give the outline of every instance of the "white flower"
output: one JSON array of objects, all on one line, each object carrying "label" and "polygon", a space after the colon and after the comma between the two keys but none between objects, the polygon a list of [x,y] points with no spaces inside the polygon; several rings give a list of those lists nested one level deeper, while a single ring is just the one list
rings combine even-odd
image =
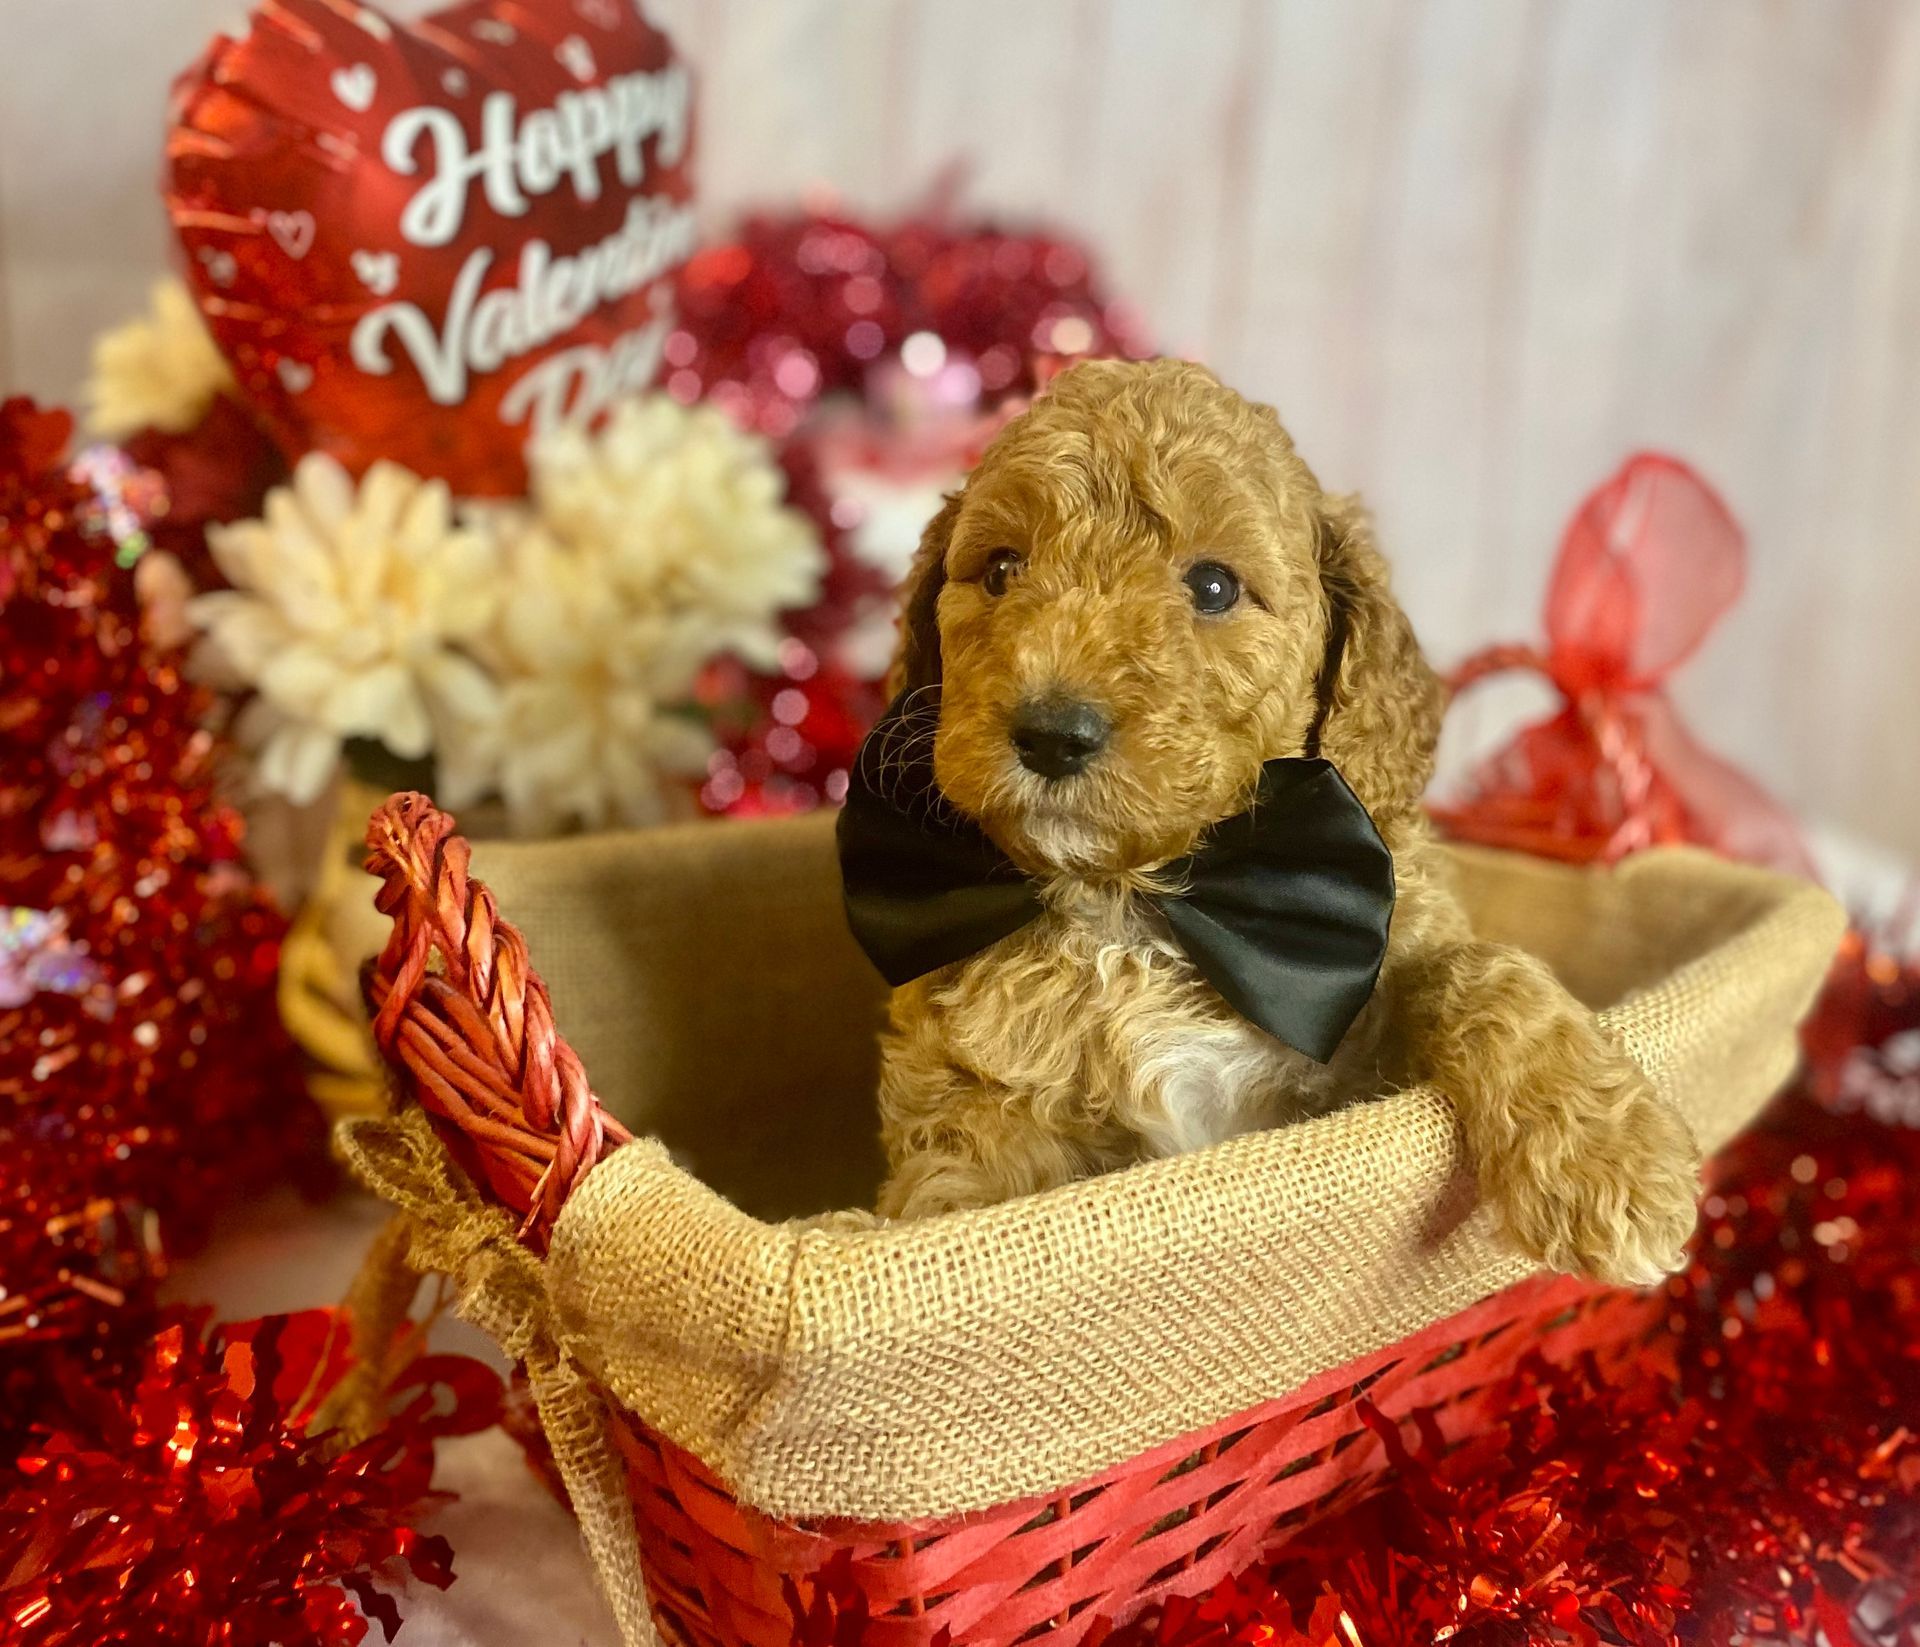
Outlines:
[{"label": "white flower", "polygon": [[603,557],[610,576],[638,609],[670,618],[677,647],[708,655],[728,650],[761,667],[772,667],[781,635],[777,614],[809,605],[816,596],[826,559],[810,522],[782,504],[786,482],[761,439],[738,431],[714,408],[687,408],[663,394],[623,402],[598,437],[570,427],[545,436],[529,450],[533,494],[542,522],[567,546]]},{"label": "white flower", "polygon": [[233,589],[199,596],[189,605],[189,617],[206,636],[197,658],[201,671],[225,685],[251,687],[259,694],[242,720],[241,735],[258,749],[256,775],[263,787],[306,803],[324,789],[347,737],[376,738],[399,757],[417,758],[432,752],[438,731],[486,723],[500,712],[498,689],[465,649],[494,619],[501,597],[497,546],[488,534],[454,524],[448,488],[388,463],[375,464],[358,487],[333,458],[313,453],[299,462],[291,486],[276,487],[268,496],[264,518],[209,529],[209,546]]},{"label": "white flower", "polygon": [[215,396],[232,385],[231,374],[190,295],[178,281],[162,281],[153,288],[151,313],[102,335],[94,344],[92,373],[87,387],[89,429],[99,437],[119,441],[150,427],[165,433],[184,433],[199,423]]},{"label": "white flower", "polygon": [[683,701],[705,654],[669,614],[637,605],[609,580],[606,554],[565,545],[540,526],[506,511],[495,518],[503,546],[504,600],[479,650],[500,683],[502,706],[498,718],[456,725],[442,742],[439,773],[443,801],[455,808],[494,790],[503,797],[516,834],[547,834],[570,822],[596,827],[658,823],[673,809],[674,788],[664,780],[702,773],[712,743],[705,726]]},{"label": "white flower", "polygon": [[441,797],[455,807],[490,791],[502,795],[517,833],[545,833],[570,822],[592,827],[653,824],[687,799],[685,779],[699,776],[713,744],[691,692],[703,664],[726,651],[769,666],[782,637],[778,614],[814,600],[826,559],[810,522],[782,504],[786,483],[762,441],[736,431],[719,413],[655,396],[620,405],[602,435],[567,429],[541,439],[529,452],[534,509],[496,508],[487,515],[498,542],[504,598],[475,650],[499,683],[502,711],[496,719],[452,724],[439,747]]}]

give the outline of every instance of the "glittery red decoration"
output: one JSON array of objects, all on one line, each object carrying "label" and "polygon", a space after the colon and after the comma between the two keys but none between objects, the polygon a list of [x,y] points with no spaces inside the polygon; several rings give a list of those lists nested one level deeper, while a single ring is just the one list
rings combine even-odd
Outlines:
[{"label": "glittery red decoration", "polygon": [[289,476],[286,461],[252,414],[230,395],[219,395],[199,424],[181,435],[148,430],[123,443],[131,462],[157,477],[162,491],[146,528],[154,546],[176,556],[197,590],[219,589],[226,584],[206,546],[207,526],[260,516],[267,492]]},{"label": "glittery red decoration", "polygon": [[303,1095],[299,1067],[273,1006],[281,920],[239,862],[240,820],[213,792],[214,740],[201,726],[209,701],[183,679],[179,660],[141,638],[130,573],[116,561],[113,512],[59,464],[67,420],[13,401],[0,411],[0,905],[55,916],[95,982],[78,992],[43,990],[0,1012],[0,1374],[27,1343],[110,1330],[113,1313],[141,1299],[166,1258],[240,1177],[253,1184],[317,1142],[317,1118]]},{"label": "glittery red decoration", "polygon": [[976,376],[983,405],[1032,390],[1043,358],[1147,354],[1149,350],[1134,315],[1103,292],[1087,250],[1058,234],[1011,232],[991,223],[962,223],[938,199],[904,222],[878,226],[838,212],[750,216],[734,241],[705,249],[688,262],[678,278],[679,328],[667,338],[663,385],[682,401],[709,400],[746,425],[778,438],[792,433],[815,401],[837,390],[865,396],[870,370],[895,358],[910,338],[923,333],[942,361],[964,362]]},{"label": "glittery red decoration", "polygon": [[12,397],[0,402],[0,487],[21,488],[36,483],[56,469],[71,437],[74,423],[70,413],[58,409],[42,408],[26,397]]},{"label": "glittery red decoration", "polygon": [[875,568],[862,562],[853,554],[847,528],[835,513],[835,499],[823,475],[814,441],[796,436],[777,447],[777,460],[787,480],[786,503],[812,520],[828,557],[819,597],[810,608],[788,614],[784,620],[787,631],[815,653],[828,654],[850,624],[864,601],[890,595],[890,582]]},{"label": "glittery red decoration", "polygon": [[385,457],[472,495],[518,495],[526,485],[521,449],[530,432],[565,415],[584,416],[654,379],[667,326],[667,277],[693,248],[690,77],[668,43],[627,0],[540,5],[474,0],[408,24],[362,2],[279,0],[256,11],[243,39],[220,39],[175,88],[167,205],[184,251],[184,273],[245,394],[290,455],[324,449],[356,472]]},{"label": "glittery red decoration", "polygon": [[145,1345],[123,1353],[110,1378],[78,1356],[50,1358],[56,1373],[0,1488],[0,1639],[26,1647],[201,1647],[206,1644],[348,1647],[364,1638],[373,1619],[391,1640],[400,1618],[390,1591],[412,1577],[443,1588],[452,1580],[452,1553],[443,1538],[419,1534],[412,1524],[439,1500],[430,1491],[434,1438],[484,1428],[498,1417],[499,1380],[487,1367],[460,1357],[420,1357],[394,1383],[389,1421],[371,1438],[350,1448],[305,1433],[318,1402],[343,1369],[346,1332],[332,1311],[319,1310],[209,1330],[201,1314],[171,1310],[154,1319]]},{"label": "glittery red decoration", "polygon": [[803,642],[790,638],[781,646],[781,676],[754,675],[730,660],[709,669],[699,690],[723,745],[711,760],[699,797],[707,811],[734,816],[783,815],[841,803],[845,798],[848,773],[862,738],[884,706],[882,686],[826,663]]},{"label": "glittery red decoration", "polygon": [[[1119,1628],[1097,1625],[1087,1647],[1682,1647],[1763,1647],[1911,1647],[1920,1641],[1920,1134],[1920,970],[1854,937],[1837,968],[1816,1021],[1819,1044],[1805,1077],[1716,1162],[1691,1268],[1668,1284],[1668,1317],[1633,1364],[1604,1378],[1591,1366],[1527,1365],[1492,1397],[1490,1427],[1451,1453],[1425,1420],[1375,1423],[1397,1466],[1381,1491],[1291,1538],[1271,1562]],[[871,1639],[857,1586],[830,1567],[788,1590],[796,1640],[812,1647],[854,1647]],[[1906,1124],[1885,1120],[1889,1091],[1904,1093]]]},{"label": "glittery red decoration", "polygon": [[1522,730],[1472,774],[1463,792],[1432,809],[1445,829],[1459,838],[1576,861],[1608,861],[1656,843],[1692,842],[1806,875],[1813,872],[1793,819],[1749,778],[1693,740],[1666,695],[1666,684],[1736,600],[1745,579],[1745,538],[1725,504],[1699,474],[1672,457],[1645,452],[1634,457],[1581,504],[1563,537],[1545,601],[1546,648],[1496,645],[1466,660],[1451,677],[1456,692],[1498,672],[1519,669],[1543,675],[1564,700],[1561,711]]},{"label": "glittery red decoration", "polygon": [[[345,1451],[303,1434],[315,1403],[341,1369],[346,1337],[326,1311],[209,1331],[202,1315],[153,1308],[153,1284],[182,1240],[238,1185],[254,1186],[318,1144],[318,1127],[273,1004],[281,921],[239,863],[240,821],[213,793],[214,740],[200,725],[210,703],[183,679],[179,660],[141,635],[128,563],[147,537],[128,488],[98,496],[61,460],[71,421],[15,400],[0,407],[0,907],[32,913],[16,930],[58,933],[63,964],[54,975],[15,975],[0,1017],[0,1640],[25,1647],[346,1646],[399,1619],[388,1590],[408,1576],[448,1583],[449,1551],[411,1528],[428,1498],[433,1436],[493,1420],[498,1380],[476,1364],[419,1359],[398,1384],[406,1403],[378,1437]],[[453,1419],[445,1418],[431,1385],[451,1389]]]}]

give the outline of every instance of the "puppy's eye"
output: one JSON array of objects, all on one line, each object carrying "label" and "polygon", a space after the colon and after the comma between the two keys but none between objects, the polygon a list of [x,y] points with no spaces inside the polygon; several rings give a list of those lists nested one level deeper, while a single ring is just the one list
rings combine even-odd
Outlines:
[{"label": "puppy's eye", "polygon": [[996,598],[1005,594],[1010,583],[1018,575],[1024,559],[1016,550],[1002,548],[993,551],[986,561],[981,577],[981,583],[986,595]]},{"label": "puppy's eye", "polygon": [[1236,575],[1224,565],[1204,560],[1189,569],[1184,579],[1196,611],[1207,614],[1223,613],[1237,604],[1241,595],[1241,585]]}]

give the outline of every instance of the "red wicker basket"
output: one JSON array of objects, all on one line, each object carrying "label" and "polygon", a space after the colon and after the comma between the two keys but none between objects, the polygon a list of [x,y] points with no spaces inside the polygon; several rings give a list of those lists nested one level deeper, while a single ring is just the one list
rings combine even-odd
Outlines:
[{"label": "red wicker basket", "polygon": [[1363,1489],[1385,1466],[1378,1436],[1363,1418],[1363,1402],[1395,1418],[1430,1409],[1449,1441],[1476,1432],[1483,1396],[1530,1349],[1558,1362],[1589,1351],[1607,1359],[1631,1354],[1658,1321],[1658,1302],[1569,1280],[1526,1281],[1383,1351],[1333,1370],[1290,1394],[1145,1454],[1058,1493],[945,1520],[794,1524],[745,1508],[701,1462],[623,1412],[612,1425],[638,1507],[642,1567],[667,1639],[705,1647],[789,1647],[794,1626],[780,1579],[816,1572],[843,1552],[869,1609],[866,1647],[924,1647],[945,1629],[956,1646],[1082,1641],[1097,1621],[1123,1622],[1158,1598],[1202,1593]]},{"label": "red wicker basket", "polygon": [[[1215,1414],[1137,1446],[1142,1430],[1106,1438],[1106,1463],[1035,1490],[937,1515],[838,1514],[816,1494],[805,1514],[767,1488],[749,1453],[728,1447],[784,1399],[779,1378],[763,1384],[751,1424],[736,1410],[724,1430],[703,1429],[665,1398],[659,1408],[616,1369],[622,1323],[552,1289],[579,1288],[596,1255],[568,1225],[569,1205],[617,1153],[641,1149],[595,1097],[516,927],[503,919],[449,819],[419,797],[397,797],[374,816],[368,843],[393,935],[367,979],[377,1044],[394,1071],[400,1112],[419,1110],[478,1199],[508,1210],[520,1255],[501,1255],[502,1234],[436,1238],[431,1198],[376,1163],[381,1122],[346,1123],[347,1153],[405,1209],[419,1235],[416,1266],[493,1270],[474,1313],[518,1356],[545,1356],[535,1393],[573,1377],[591,1392],[587,1451],[573,1435],[567,1484],[577,1503],[623,1486],[625,1503],[587,1515],[589,1540],[628,1637],[720,1647],[787,1647],[792,1625],[781,1583],[844,1556],[869,1608],[874,1647],[922,1647],[942,1637],[973,1647],[1084,1640],[1099,1619],[1120,1623],[1157,1599],[1205,1589],[1365,1487],[1385,1462],[1368,1407],[1394,1421],[1428,1408],[1450,1437],[1475,1430],[1484,1393],[1523,1356],[1634,1355],[1656,1307],[1635,1294],[1534,1274],[1478,1245],[1464,1276],[1509,1278],[1489,1295],[1254,1400],[1187,1386],[1210,1376],[1171,1368],[1178,1411]],[[1629,987],[1659,1010],[1603,1019],[1687,1105],[1710,1142],[1731,1133],[1788,1070],[1792,1031],[1840,934],[1838,911],[1810,888],[1682,855],[1648,882],[1652,904],[1683,925],[1689,896],[1704,914],[1692,949],[1663,932],[1622,933]],[[634,838],[620,850],[690,910],[707,909],[765,864],[764,887],[804,885],[832,905],[831,845],[823,824],[813,821]],[[653,1150],[649,1195],[752,1242],[786,1237],[680,1179],[664,1151]],[[840,1450],[863,1470],[876,1444],[861,1415],[815,1414],[813,1462],[831,1473]],[[890,1232],[828,1222],[800,1228],[796,1250],[855,1264]],[[516,1316],[513,1298],[551,1291],[554,1345]],[[671,1292],[698,1263],[698,1250],[681,1247],[644,1284]],[[1654,1048],[1678,1001],[1687,1006],[1690,1038]],[[1186,1157],[1158,1182],[1175,1196],[1207,1165]],[[1354,1124],[1409,1125],[1404,1094]],[[609,1225],[606,1263],[624,1275],[636,1262]],[[1531,921],[1543,886],[1528,878],[1510,905]],[[930,1448],[967,1421],[929,1410]],[[1445,1189],[1450,1138],[1442,1126],[1439,1170],[1422,1181]],[[1010,1389],[1024,1376],[1024,1354],[1009,1349],[1003,1374]],[[1589,872],[1542,866],[1537,873],[1578,879]],[[619,1469],[594,1473],[592,1447]],[[750,1022],[752,1000],[730,1008]]]}]

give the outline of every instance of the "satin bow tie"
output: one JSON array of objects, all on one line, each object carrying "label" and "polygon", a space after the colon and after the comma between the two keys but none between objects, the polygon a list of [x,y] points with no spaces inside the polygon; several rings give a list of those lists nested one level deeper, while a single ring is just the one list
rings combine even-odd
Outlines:
[{"label": "satin bow tie", "polygon": [[[1391,855],[1364,807],[1331,762],[1303,756],[1266,762],[1252,807],[1211,827],[1194,853],[1167,865],[1157,877],[1176,890],[1146,894],[1197,971],[1245,1019],[1318,1062],[1327,1062],[1373,992],[1384,955],[1395,890]],[[972,821],[956,814],[935,789],[929,733],[909,734],[897,702],[869,734],[856,759],[837,832],[846,910],[854,936],[884,978],[895,987],[979,952],[1037,919],[1045,910],[1037,888]]]}]

